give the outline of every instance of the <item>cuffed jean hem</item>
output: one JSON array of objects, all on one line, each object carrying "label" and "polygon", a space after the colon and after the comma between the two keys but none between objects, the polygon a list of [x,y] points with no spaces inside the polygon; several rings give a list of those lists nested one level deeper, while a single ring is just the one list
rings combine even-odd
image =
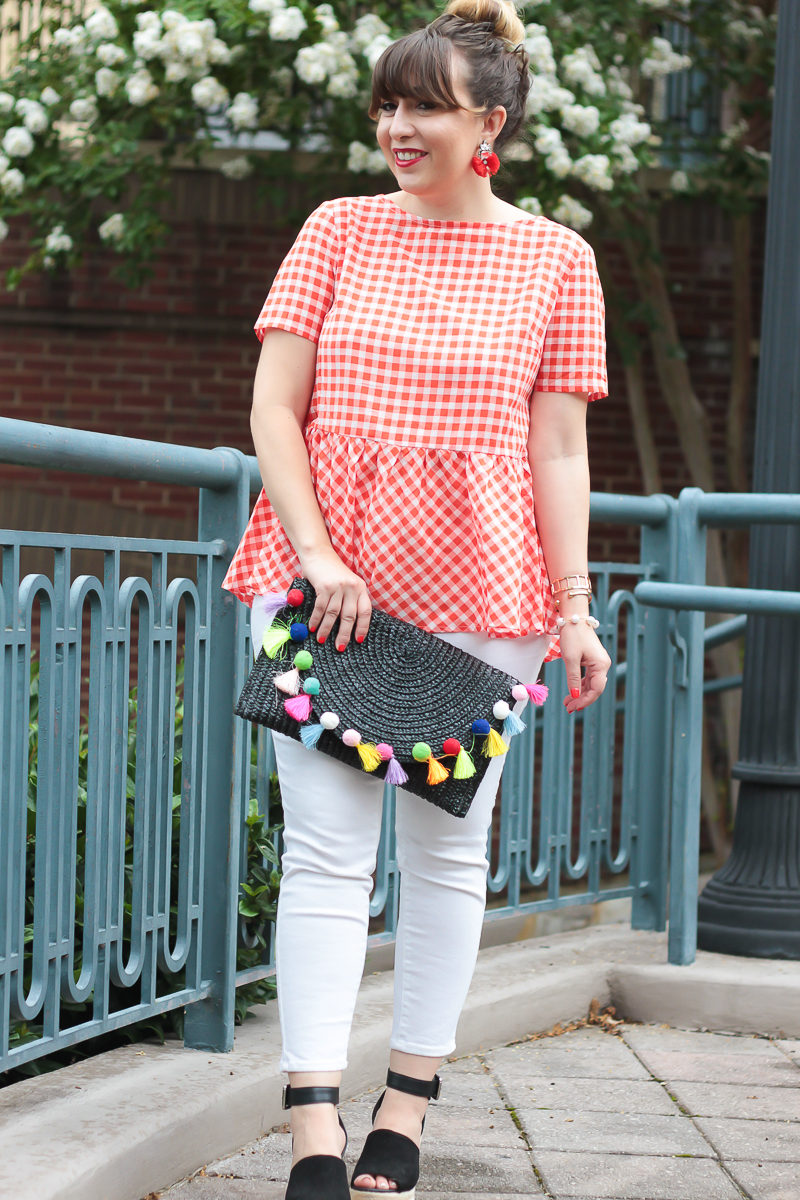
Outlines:
[{"label": "cuffed jean hem", "polygon": [[445,1058],[451,1055],[456,1048],[456,1043],[454,1040],[443,1048],[424,1046],[420,1044],[412,1044],[407,1042],[401,1045],[394,1040],[390,1040],[390,1049],[402,1053],[427,1057],[434,1057]]},{"label": "cuffed jean hem", "polygon": [[282,1058],[279,1064],[279,1071],[286,1073],[308,1073],[335,1072],[347,1070],[348,1062],[346,1059],[333,1063],[321,1063],[318,1061],[312,1064],[303,1063],[296,1060],[290,1061],[286,1059]]}]

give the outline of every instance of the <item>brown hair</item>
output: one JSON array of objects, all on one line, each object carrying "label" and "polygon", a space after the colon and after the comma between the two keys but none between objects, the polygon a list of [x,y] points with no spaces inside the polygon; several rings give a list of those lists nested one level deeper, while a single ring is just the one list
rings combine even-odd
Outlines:
[{"label": "brown hair", "polygon": [[530,84],[529,59],[524,47],[516,45],[525,39],[525,28],[511,0],[450,0],[444,13],[428,25],[394,42],[384,50],[374,67],[369,117],[377,121],[380,103],[398,96],[436,102],[448,108],[461,108],[452,90],[453,47],[463,55],[467,64],[466,84],[478,112],[487,112],[502,104],[508,116],[493,146],[497,150],[514,138],[524,121],[526,100]]}]

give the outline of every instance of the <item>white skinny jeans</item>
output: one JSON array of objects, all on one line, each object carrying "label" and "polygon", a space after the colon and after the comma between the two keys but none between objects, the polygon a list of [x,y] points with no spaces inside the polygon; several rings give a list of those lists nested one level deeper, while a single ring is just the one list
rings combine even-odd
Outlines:
[{"label": "white skinny jeans", "polygon": [[[366,954],[370,895],[381,827],[383,781],[321,754],[282,734],[272,733],[284,815],[284,848],[276,933],[276,977],[282,1040],[282,1072],[340,1071],[346,1067],[350,1030]],[[396,789],[396,843],[401,880],[395,954],[393,1029],[389,1047],[412,1054],[443,1058],[454,1051],[456,1027],[474,971],[486,903],[487,839],[505,755],[493,757],[465,819],[454,817],[412,793]],[[436,635],[526,682],[535,681],[551,640],[546,634],[499,640],[478,632],[455,632]],[[259,648],[265,623],[257,597],[251,616],[253,646]],[[519,701],[513,709],[519,714],[528,701]]]}]

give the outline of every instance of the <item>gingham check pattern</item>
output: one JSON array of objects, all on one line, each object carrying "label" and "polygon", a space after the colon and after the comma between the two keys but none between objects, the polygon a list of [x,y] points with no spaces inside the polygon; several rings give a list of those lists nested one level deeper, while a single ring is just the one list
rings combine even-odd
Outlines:
[{"label": "gingham check pattern", "polygon": [[[270,326],[289,330],[317,343],[316,380],[304,431],[316,492],[335,550],[367,584],[374,604],[429,631],[480,630],[501,638],[554,630],[555,613],[533,515],[533,495],[527,445],[532,391],[570,391],[595,399],[607,395],[603,298],[591,248],[575,232],[539,216],[513,223],[440,221],[407,214],[384,195],[327,200],[309,216],[278,272],[254,329],[261,339]],[[223,585],[249,604],[256,594],[284,589],[301,570],[295,553],[262,491]]]}]

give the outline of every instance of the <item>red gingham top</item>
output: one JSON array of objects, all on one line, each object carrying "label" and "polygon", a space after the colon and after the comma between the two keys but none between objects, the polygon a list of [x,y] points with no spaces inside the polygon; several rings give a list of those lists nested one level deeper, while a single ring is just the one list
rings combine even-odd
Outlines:
[{"label": "red gingham top", "polygon": [[[310,214],[279,270],[254,329],[261,340],[270,326],[292,331],[317,343],[316,375],[304,432],[316,494],[335,551],[366,582],[372,603],[429,631],[479,630],[498,638],[553,631],[556,615],[534,519],[533,486],[527,448],[532,391],[578,392],[592,399],[607,396],[603,298],[591,247],[574,231],[536,215],[513,223],[439,220],[406,213],[385,195],[327,200]],[[284,590],[301,570],[294,550],[262,490],[223,585],[249,605],[257,594]]]}]

